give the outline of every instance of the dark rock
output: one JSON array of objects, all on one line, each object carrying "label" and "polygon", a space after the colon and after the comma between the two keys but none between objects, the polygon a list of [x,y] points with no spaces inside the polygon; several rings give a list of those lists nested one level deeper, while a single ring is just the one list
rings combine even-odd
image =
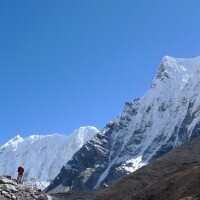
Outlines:
[{"label": "dark rock", "polygon": [[199,188],[200,182],[200,158],[199,154],[200,150],[200,139],[190,142],[179,147],[171,151],[160,158],[143,167],[131,174],[123,178],[117,182],[113,185],[101,191],[94,196],[94,200],[122,200],[150,200],[148,199],[157,200],[176,200],[185,199],[185,200],[189,197],[194,200],[200,198],[200,192]]}]

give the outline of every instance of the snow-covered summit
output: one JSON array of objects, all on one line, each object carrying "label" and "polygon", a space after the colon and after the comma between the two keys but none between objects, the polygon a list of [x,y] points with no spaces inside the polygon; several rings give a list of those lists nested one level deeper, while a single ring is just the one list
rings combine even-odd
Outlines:
[{"label": "snow-covered summit", "polygon": [[200,57],[190,58],[191,59],[183,58],[172,58],[174,57],[165,56],[161,61],[161,62],[155,77],[153,80],[151,87],[144,96],[143,99],[147,99],[148,102],[151,101],[156,98],[163,98],[168,99],[181,95],[184,88],[188,87],[188,84],[192,84],[193,80],[197,81],[198,79],[197,75],[198,76],[200,72]]},{"label": "snow-covered summit", "polygon": [[80,127],[80,128],[73,131],[72,136],[73,134],[75,139],[76,138],[78,143],[79,141],[80,143],[81,146],[82,146],[81,144],[86,143],[86,141],[87,141],[94,136],[94,132],[98,131],[97,130],[96,128],[91,126],[86,126],[88,127]]},{"label": "snow-covered summit", "polygon": [[[7,142],[1,147],[0,148],[0,152],[4,149],[6,149],[10,147],[12,148],[15,147],[24,140],[20,135],[18,135],[16,136]],[[15,149],[16,148],[12,149],[15,150]]]},{"label": "snow-covered summit", "polygon": [[[157,74],[154,80],[155,82],[155,79],[159,79],[162,81],[167,79],[171,79],[170,81],[174,82],[172,83],[176,82],[177,85],[183,84],[188,81],[191,76],[195,75],[195,73],[199,70],[200,66],[200,55],[199,57],[191,58],[175,58],[167,56],[165,56],[161,61],[160,66],[158,69]],[[174,79],[174,81],[171,80]]]},{"label": "snow-covered summit", "polygon": [[18,135],[3,145],[0,149],[0,175],[10,175],[16,178],[17,174],[17,167],[23,163],[25,170],[24,179],[34,179],[38,181],[43,181],[52,180],[59,172],[62,167],[81,147],[85,143],[99,132],[95,127],[81,127],[80,129],[76,129],[73,133],[68,136],[59,134],[45,135],[32,135],[24,139]]},{"label": "snow-covered summit", "polygon": [[161,63],[167,63],[165,64],[170,65],[171,62],[171,64],[174,63],[178,63],[176,64],[181,65],[185,67],[189,70],[196,68],[198,65],[199,67],[200,61],[200,56],[199,56],[192,58],[176,58],[169,56],[164,56],[161,61]]}]

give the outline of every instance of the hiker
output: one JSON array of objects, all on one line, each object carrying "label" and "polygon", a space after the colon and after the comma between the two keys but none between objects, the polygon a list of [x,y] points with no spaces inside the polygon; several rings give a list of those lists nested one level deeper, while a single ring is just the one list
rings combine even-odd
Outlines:
[{"label": "hiker", "polygon": [[22,166],[18,167],[18,172],[17,183],[20,184],[18,183],[22,184],[22,178],[24,171],[24,167],[21,165]]}]

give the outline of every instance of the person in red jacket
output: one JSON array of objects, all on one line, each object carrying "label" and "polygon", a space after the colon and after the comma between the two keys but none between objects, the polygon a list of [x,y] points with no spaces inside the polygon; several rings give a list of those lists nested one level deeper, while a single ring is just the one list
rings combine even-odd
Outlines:
[{"label": "person in red jacket", "polygon": [[18,167],[18,172],[17,183],[20,184],[18,183],[22,184],[22,178],[24,171],[24,167],[21,165],[22,166]]}]

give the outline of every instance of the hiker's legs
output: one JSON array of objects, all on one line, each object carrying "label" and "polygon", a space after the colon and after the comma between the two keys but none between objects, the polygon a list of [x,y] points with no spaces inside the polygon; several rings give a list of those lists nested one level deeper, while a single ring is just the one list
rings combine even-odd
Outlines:
[{"label": "hiker's legs", "polygon": [[17,180],[18,185],[19,183],[22,184],[22,175],[18,175]]},{"label": "hiker's legs", "polygon": [[17,177],[17,182],[19,185],[19,174]]}]

